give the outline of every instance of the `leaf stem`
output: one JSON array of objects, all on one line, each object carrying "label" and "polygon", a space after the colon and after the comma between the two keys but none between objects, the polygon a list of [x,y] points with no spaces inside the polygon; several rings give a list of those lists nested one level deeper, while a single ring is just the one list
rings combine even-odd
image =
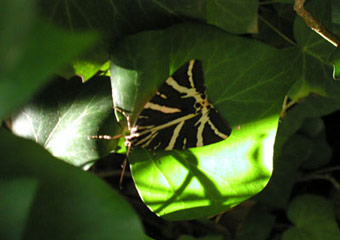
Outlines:
[{"label": "leaf stem", "polygon": [[326,40],[336,47],[339,45],[339,40],[333,33],[329,32],[326,28],[322,26],[322,24],[307,11],[304,7],[305,1],[307,0],[295,0],[294,9],[299,16],[302,17],[306,24],[308,26],[314,31]]},{"label": "leaf stem", "polygon": [[286,95],[283,102],[282,109],[280,115],[281,120],[283,118],[284,118],[285,115],[287,110],[295,104],[297,103],[297,102],[293,100],[288,103],[288,96]]},{"label": "leaf stem", "polygon": [[263,21],[266,25],[280,36],[289,43],[294,46],[297,44],[288,37],[282,33],[274,26],[264,18],[262,16],[258,15],[259,19]]},{"label": "leaf stem", "polygon": [[340,171],[340,166],[334,166],[336,167],[332,167],[321,169],[317,171],[314,172],[317,173],[319,174],[322,173],[327,173],[335,171]]}]

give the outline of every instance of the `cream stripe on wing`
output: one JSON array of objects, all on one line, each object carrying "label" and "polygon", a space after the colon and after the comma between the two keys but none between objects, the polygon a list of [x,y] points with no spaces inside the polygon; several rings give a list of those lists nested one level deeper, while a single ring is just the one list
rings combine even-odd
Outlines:
[{"label": "cream stripe on wing", "polygon": [[191,88],[195,88],[193,79],[193,75],[192,71],[195,61],[196,60],[191,60],[189,63],[188,69],[187,71],[187,75],[188,75]]},{"label": "cream stripe on wing", "polygon": [[197,130],[197,136],[196,134],[197,140],[196,146],[198,147],[203,146],[203,131],[206,124],[209,121],[208,114],[202,114],[202,117],[197,121],[195,125],[198,125],[199,123],[199,126]]},{"label": "cream stripe on wing", "polygon": [[133,133],[135,137],[138,137],[142,135],[147,134],[151,132],[156,132],[163,129],[177,124],[183,121],[183,122],[196,116],[194,113],[192,113],[187,115],[186,115],[182,117],[175,119],[167,123],[154,127],[151,129],[143,131],[144,132],[134,133],[132,131],[132,135]]},{"label": "cream stripe on wing", "polygon": [[219,131],[211,121],[210,118],[208,122],[208,123],[216,135],[222,138],[223,139],[225,139],[229,136],[227,135],[226,135]]},{"label": "cream stripe on wing", "polygon": [[168,145],[165,149],[166,150],[170,150],[174,148],[176,141],[183,126],[185,122],[186,121],[183,121],[179,123],[174,130],[170,141]]},{"label": "cream stripe on wing", "polygon": [[155,104],[151,102],[147,102],[144,107],[144,109],[148,109],[155,110],[165,113],[172,113],[181,112],[181,110],[177,108],[173,108],[164,106],[157,104]]},{"label": "cream stripe on wing", "polygon": [[201,99],[200,95],[195,88],[187,88],[178,84],[172,77],[169,77],[166,81],[166,83],[174,89],[181,93],[185,93],[186,95],[181,98],[194,97],[196,102],[198,102],[202,100],[202,97]]}]

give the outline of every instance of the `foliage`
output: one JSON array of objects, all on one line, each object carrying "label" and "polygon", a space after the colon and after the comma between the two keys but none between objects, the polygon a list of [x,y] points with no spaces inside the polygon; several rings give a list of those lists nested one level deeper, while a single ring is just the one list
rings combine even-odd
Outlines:
[{"label": "foliage", "polygon": [[[0,221],[0,239],[113,239],[139,239],[151,237],[166,239],[304,239],[339,239],[340,184],[334,173],[340,168],[335,161],[338,141],[331,140],[338,125],[332,122],[338,115],[325,116],[340,110],[340,83],[334,79],[339,77],[339,51],[309,28],[301,18],[294,13],[292,0],[268,1],[246,0],[186,1],[116,1],[102,0],[36,1],[4,0],[5,14],[0,14],[0,53],[0,114],[3,124],[0,134],[0,195],[0,208],[3,216]],[[114,188],[118,186],[120,170],[119,165],[127,152],[122,139],[107,141],[92,136],[126,134],[127,120],[134,122],[145,104],[163,82],[183,64],[192,59],[200,59],[203,63],[205,82],[210,100],[233,129],[230,137],[224,141],[203,147],[183,150],[150,152],[136,147],[128,155],[132,178],[124,180],[123,190],[119,194],[89,172],[83,172],[80,168],[101,175],[112,168],[115,174],[105,178]],[[310,0],[305,7],[334,35],[340,34],[339,22],[340,9],[336,1]],[[122,196],[123,195],[134,205],[144,224],[144,233],[139,218]],[[124,110],[130,118],[126,119],[112,109],[112,101],[114,106]],[[214,218],[218,224],[206,219],[222,212],[227,212]],[[318,185],[324,186],[322,191],[316,189]]]}]

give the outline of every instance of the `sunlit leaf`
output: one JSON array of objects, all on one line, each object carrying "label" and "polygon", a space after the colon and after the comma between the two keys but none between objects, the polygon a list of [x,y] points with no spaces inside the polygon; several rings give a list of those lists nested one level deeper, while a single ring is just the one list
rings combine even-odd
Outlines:
[{"label": "sunlit leaf", "polygon": [[[158,151],[154,153],[135,148],[129,157],[135,183],[143,200],[156,214],[173,219],[181,219],[194,218],[211,215],[235,205],[259,192],[266,184],[271,176],[273,147],[279,115],[284,94],[292,81],[285,72],[290,63],[286,60],[289,54],[283,53],[257,42],[229,35],[208,26],[185,24],[175,26],[163,31],[142,33],[124,39],[113,52],[113,65],[111,74],[115,105],[137,116],[143,105],[153,94],[160,84],[179,67],[185,62],[191,59],[200,59],[203,63],[208,96],[233,129],[231,136],[223,142],[199,148],[195,148],[184,151]],[[281,63],[287,63],[286,68]]]},{"label": "sunlit leaf", "polygon": [[99,143],[105,143],[105,141],[98,141],[88,138],[100,134],[100,127],[104,125],[110,126],[101,134],[111,134],[118,126],[113,119],[112,100],[110,92],[110,86],[109,79],[104,77],[98,77],[92,79],[85,84],[82,84],[79,78],[69,80],[58,78],[51,84],[38,96],[31,102],[27,104],[22,108],[13,116],[12,129],[15,134],[31,139],[43,146],[55,156],[64,160],[74,165],[80,166],[107,154],[109,150],[97,145]]}]

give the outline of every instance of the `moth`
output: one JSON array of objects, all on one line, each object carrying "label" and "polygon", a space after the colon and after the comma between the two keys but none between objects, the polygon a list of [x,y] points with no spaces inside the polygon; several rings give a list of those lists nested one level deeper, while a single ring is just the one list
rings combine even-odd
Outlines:
[{"label": "moth", "polygon": [[227,138],[231,133],[231,129],[213,105],[209,102],[204,83],[204,74],[201,60],[191,60],[182,66],[170,77],[162,84],[156,93],[144,107],[132,128],[130,130],[131,134],[125,137],[127,147],[139,146],[151,150],[155,150],[159,149],[163,150],[184,149],[203,146],[218,142]]},{"label": "moth", "polygon": [[[132,127],[129,126],[130,121],[129,116],[122,109],[114,108],[123,114],[127,120],[129,130],[131,135],[126,136],[122,135],[114,136],[97,136],[93,138],[108,139],[116,139],[121,137],[125,137],[125,144],[127,148],[127,155],[129,155],[130,149],[137,146],[151,150],[163,150],[184,149],[204,146],[224,140],[231,134],[231,129],[227,123],[209,101],[204,84],[204,74],[201,60],[191,60],[182,66],[162,84],[151,100],[146,103],[136,121]],[[126,166],[126,161],[125,159],[120,180],[121,185]]]}]

